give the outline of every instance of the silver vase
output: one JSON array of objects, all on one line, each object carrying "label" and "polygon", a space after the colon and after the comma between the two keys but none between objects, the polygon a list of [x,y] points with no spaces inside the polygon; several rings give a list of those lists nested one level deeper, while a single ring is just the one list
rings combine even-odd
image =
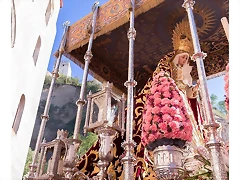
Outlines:
[{"label": "silver vase", "polygon": [[165,146],[158,146],[158,147],[154,149],[153,153],[154,159],[154,170],[158,178],[158,179],[165,180],[180,180],[182,179],[184,175],[183,160],[183,151],[179,148],[175,146],[166,145],[168,146],[163,145]]}]

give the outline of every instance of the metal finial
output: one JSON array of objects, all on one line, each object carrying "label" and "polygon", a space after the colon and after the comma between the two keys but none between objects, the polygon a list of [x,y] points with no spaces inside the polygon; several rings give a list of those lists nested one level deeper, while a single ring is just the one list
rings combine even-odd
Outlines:
[{"label": "metal finial", "polygon": [[99,1],[97,0],[96,0],[93,5],[92,8],[92,12],[94,12],[99,5]]},{"label": "metal finial", "polygon": [[69,26],[70,22],[71,21],[66,21],[63,23],[63,27],[68,26]]}]

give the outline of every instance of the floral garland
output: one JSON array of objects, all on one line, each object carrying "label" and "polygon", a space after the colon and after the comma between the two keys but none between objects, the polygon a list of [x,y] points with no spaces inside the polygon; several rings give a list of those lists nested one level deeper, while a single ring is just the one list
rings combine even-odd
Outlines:
[{"label": "floral garland", "polygon": [[225,94],[226,99],[225,97],[225,102],[226,110],[229,111],[229,63],[226,67],[226,72],[227,72],[224,78],[225,84],[224,88],[225,90],[226,96]]},{"label": "floral garland", "polygon": [[150,92],[147,96],[146,102],[143,115],[142,136],[142,142],[144,146],[148,146],[151,143],[156,141],[160,139],[167,139],[189,141],[189,143],[192,139],[192,127],[191,122],[187,114],[187,110],[184,104],[183,100],[175,83],[173,79],[169,77],[165,76],[164,72],[160,72],[159,74],[154,77],[151,85]]}]

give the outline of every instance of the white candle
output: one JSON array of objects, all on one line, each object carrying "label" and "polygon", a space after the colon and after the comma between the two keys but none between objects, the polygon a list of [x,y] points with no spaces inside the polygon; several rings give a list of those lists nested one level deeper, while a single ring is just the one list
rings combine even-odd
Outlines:
[{"label": "white candle", "polygon": [[228,21],[226,17],[222,17],[224,18],[221,18],[221,22],[223,26],[226,36],[229,42],[229,26]]},{"label": "white candle", "polygon": [[68,152],[69,150],[68,155],[68,160],[72,161],[71,160],[73,159],[74,153],[74,145],[70,145],[69,149]]}]

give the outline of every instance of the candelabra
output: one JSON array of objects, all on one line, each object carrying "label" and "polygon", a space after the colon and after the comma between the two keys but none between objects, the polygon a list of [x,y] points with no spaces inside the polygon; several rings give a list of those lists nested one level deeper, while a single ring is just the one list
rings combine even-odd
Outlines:
[{"label": "candelabra", "polygon": [[63,170],[63,162],[66,150],[66,144],[68,133],[67,131],[62,130],[58,130],[57,132],[57,136],[53,141],[46,143],[45,140],[43,142],[40,149],[41,149],[39,158],[39,162],[37,166],[37,170],[34,177],[28,177],[26,178],[30,180],[47,179],[63,179],[64,175]]}]

